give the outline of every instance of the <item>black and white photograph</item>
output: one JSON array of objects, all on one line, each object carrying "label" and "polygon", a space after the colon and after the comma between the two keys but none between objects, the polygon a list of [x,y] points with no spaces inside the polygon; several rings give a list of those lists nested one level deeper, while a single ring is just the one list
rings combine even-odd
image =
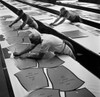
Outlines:
[{"label": "black and white photograph", "polygon": [[0,97],[100,97],[100,0],[0,0],[0,88]]}]

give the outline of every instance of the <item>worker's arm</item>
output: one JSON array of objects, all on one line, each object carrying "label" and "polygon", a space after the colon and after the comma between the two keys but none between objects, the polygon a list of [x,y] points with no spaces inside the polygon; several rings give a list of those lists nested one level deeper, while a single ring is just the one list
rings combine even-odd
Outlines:
[{"label": "worker's arm", "polygon": [[39,60],[37,59],[42,59],[45,54],[45,53],[40,52],[38,53],[29,53],[25,55],[20,56],[20,58],[27,58],[34,59]]},{"label": "worker's arm", "polygon": [[13,27],[11,26],[18,22],[21,18],[22,17],[19,17],[9,25],[9,27]]},{"label": "worker's arm", "polygon": [[59,15],[58,19],[57,17],[53,23],[50,23],[50,26],[54,26],[56,22],[57,23],[60,19],[61,17]]},{"label": "worker's arm", "polygon": [[57,23],[53,24],[53,26],[56,26],[62,24],[65,20],[65,18],[63,18]]}]

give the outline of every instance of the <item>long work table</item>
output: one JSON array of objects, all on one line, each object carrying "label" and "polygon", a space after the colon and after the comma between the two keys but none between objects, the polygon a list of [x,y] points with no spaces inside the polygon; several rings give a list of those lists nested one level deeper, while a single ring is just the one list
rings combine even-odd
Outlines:
[{"label": "long work table", "polygon": [[[85,68],[80,64],[78,62],[67,56],[60,56],[58,57],[64,61],[64,64],[61,65],[67,68],[76,76],[84,82],[86,82],[78,89],[86,88],[92,93],[94,93],[92,94],[96,97],[99,97],[100,95],[99,91],[100,89],[100,80],[94,75]],[[17,72],[21,72],[20,71],[16,66],[16,65],[13,60],[15,59],[7,59],[6,61],[7,69],[9,73],[10,79],[13,89],[15,97],[24,97],[24,96],[29,94],[31,92],[29,92],[21,85],[19,81],[16,77],[15,75]],[[61,93],[61,97],[65,97],[63,90]],[[51,89],[53,88],[50,82],[49,83],[49,87],[46,88],[51,88]],[[55,77],[57,80],[57,77],[59,74],[56,76]],[[41,80],[41,85],[42,83],[42,78]],[[48,70],[48,69],[49,68],[45,69]],[[47,73],[47,71],[44,72]],[[22,64],[23,66],[23,61]],[[88,96],[91,97],[93,96]],[[49,78],[48,80],[50,80]],[[36,84],[37,86],[37,83]]]},{"label": "long work table", "polygon": [[[83,94],[87,96],[88,97],[99,97],[100,95],[99,91],[100,89],[100,81],[95,75],[90,72],[79,63],[70,57],[65,55],[59,56],[57,57],[61,60],[58,61],[62,63],[58,63],[56,60],[55,67],[53,61],[55,62],[55,60],[52,61],[52,63],[48,63],[51,61],[47,61],[47,63],[43,63],[41,66],[42,63],[38,64],[40,67],[35,66],[36,62],[35,64],[34,61],[30,60],[25,60],[25,59],[20,61],[20,59],[14,59],[13,57],[3,60],[5,59],[1,59],[1,58],[5,58],[4,57],[2,49],[0,49],[1,55],[0,53],[0,58],[2,64],[0,67],[0,73],[2,69],[1,77],[2,79],[0,85],[3,85],[2,92],[2,94],[0,91],[0,96],[5,97],[32,97],[40,94],[40,95],[40,97],[44,97],[41,94],[41,93],[45,93],[45,95],[54,95],[55,93],[56,97],[59,93],[59,96],[57,97],[65,97],[69,96],[69,97],[71,96],[67,94],[70,93],[73,95],[77,95],[77,93],[82,96]],[[75,88],[73,89],[77,88],[77,90],[73,90],[72,89],[72,93],[67,91],[68,90],[65,90],[70,88],[71,89]],[[69,80],[68,82],[63,80],[63,78],[65,75],[68,81],[69,78]],[[30,73],[33,72],[33,74],[34,80],[31,81],[32,74]],[[62,88],[62,84],[59,83],[62,83],[62,81],[64,85]],[[39,93],[39,90],[42,90],[42,88],[44,92],[40,91]],[[45,82],[44,74],[46,78],[47,77]],[[27,77],[28,75],[30,79],[27,79]],[[46,85],[46,80],[48,83],[48,85]],[[43,73],[42,71],[39,73],[40,70],[43,70]],[[5,68],[3,68],[3,65],[5,65]],[[52,91],[54,91],[54,94],[52,94]],[[56,94],[56,91],[58,91],[58,94]],[[56,71],[54,70],[58,69],[58,71]],[[24,75],[24,70],[26,72]],[[69,83],[70,83],[68,86],[66,85]],[[36,92],[37,90],[38,94],[34,92]],[[53,79],[52,76],[52,75],[54,75]],[[58,86],[57,90],[56,87],[56,86]],[[28,61],[28,64],[24,64],[27,63]],[[23,72],[22,74],[19,73]],[[74,85],[73,86],[73,87],[70,86]],[[70,87],[69,88],[65,88],[68,87]],[[37,76],[35,75],[38,74]],[[20,79],[22,78],[23,80]],[[54,82],[52,81],[55,80]],[[58,83],[57,85],[55,84]],[[52,71],[53,69],[54,71]],[[24,78],[25,76],[26,78]],[[34,82],[35,80],[35,84]],[[33,89],[32,87],[33,85]],[[27,89],[28,87],[28,91]],[[75,93],[73,92],[75,91]],[[48,64],[50,65],[47,65]],[[57,66],[58,65],[60,66]],[[30,71],[31,70],[33,71]],[[60,81],[61,79],[61,82]],[[48,91],[45,91],[46,90]]]}]

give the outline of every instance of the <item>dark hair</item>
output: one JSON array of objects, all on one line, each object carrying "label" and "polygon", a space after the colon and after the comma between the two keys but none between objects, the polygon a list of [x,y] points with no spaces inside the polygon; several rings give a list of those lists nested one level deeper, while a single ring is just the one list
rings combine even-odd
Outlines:
[{"label": "dark hair", "polygon": [[67,10],[63,7],[59,10],[61,11],[65,10],[63,11]]},{"label": "dark hair", "polygon": [[63,17],[64,17],[69,13],[68,10],[66,10],[63,6],[60,10],[60,16]]}]

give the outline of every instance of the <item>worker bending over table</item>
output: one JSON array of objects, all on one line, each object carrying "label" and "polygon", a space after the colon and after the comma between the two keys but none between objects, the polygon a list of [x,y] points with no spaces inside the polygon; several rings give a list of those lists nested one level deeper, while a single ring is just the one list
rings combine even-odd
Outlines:
[{"label": "worker bending over table", "polygon": [[[18,57],[24,58],[28,58],[39,59],[43,58],[44,55],[49,52],[53,52],[55,54],[61,54],[68,55],[74,59],[75,59],[74,51],[72,45],[67,41],[65,42],[61,39],[56,36],[55,36],[51,34],[43,34],[39,33],[36,29],[32,29],[31,32],[33,33],[29,34],[29,38],[31,43],[30,46],[21,52],[20,53],[16,52],[15,52],[12,54],[16,57],[20,56]],[[31,53],[32,50],[38,45],[40,44],[41,45],[40,47],[40,51],[36,53]]]},{"label": "worker bending over table", "polygon": [[76,13],[72,11],[70,11],[66,10],[64,7],[60,9],[60,13],[57,19],[52,23],[50,23],[50,26],[56,26],[63,23],[67,18],[70,22],[70,23],[81,22],[82,22],[82,21],[79,15]]},{"label": "worker bending over table", "polygon": [[34,18],[29,16],[28,14],[24,13],[22,9],[21,8],[18,12],[18,18],[12,22],[9,26],[10,27],[11,27],[20,20],[22,19],[23,21],[22,25],[20,25],[20,27],[14,30],[22,30],[26,24],[30,27],[33,28],[38,29],[38,25],[36,21],[35,22]]}]

